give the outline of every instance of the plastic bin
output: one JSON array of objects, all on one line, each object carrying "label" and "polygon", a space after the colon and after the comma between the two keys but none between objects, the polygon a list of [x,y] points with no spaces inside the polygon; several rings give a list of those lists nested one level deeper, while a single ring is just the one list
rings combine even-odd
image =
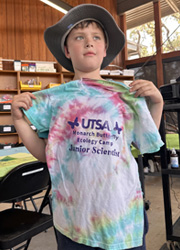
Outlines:
[{"label": "plastic bin", "polygon": [[0,133],[15,133],[16,131],[15,127],[13,126],[15,125],[0,125]]},{"label": "plastic bin", "polygon": [[61,84],[59,83],[49,83],[46,87],[46,89],[58,86]]},{"label": "plastic bin", "polygon": [[9,149],[15,147],[16,144],[8,143],[6,144],[0,144],[0,149]]},{"label": "plastic bin", "polygon": [[0,111],[2,112],[5,111],[3,112],[10,111],[11,111],[11,103],[0,103]]},{"label": "plastic bin", "polygon": [[42,86],[42,84],[40,81],[39,84],[34,84],[30,85],[26,84],[23,84],[21,80],[20,83],[20,89],[23,91],[37,91],[41,90]]}]

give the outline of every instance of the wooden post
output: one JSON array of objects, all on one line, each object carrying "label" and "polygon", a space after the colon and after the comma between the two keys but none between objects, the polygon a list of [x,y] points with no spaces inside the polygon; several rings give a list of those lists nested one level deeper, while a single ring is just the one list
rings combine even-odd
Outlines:
[{"label": "wooden post", "polygon": [[126,63],[125,63],[128,58],[128,54],[127,43],[126,31],[127,31],[126,19],[126,15],[124,14],[120,16],[120,27],[123,32],[125,35],[126,43],[125,41],[125,46],[121,53],[122,56],[123,68],[126,68]]},{"label": "wooden post", "polygon": [[159,87],[164,84],[163,70],[162,57],[162,39],[161,22],[161,16],[160,1],[158,1],[153,3],[154,7],[154,11],[155,27],[156,46],[157,53],[156,56],[156,61],[157,79],[157,87]]}]

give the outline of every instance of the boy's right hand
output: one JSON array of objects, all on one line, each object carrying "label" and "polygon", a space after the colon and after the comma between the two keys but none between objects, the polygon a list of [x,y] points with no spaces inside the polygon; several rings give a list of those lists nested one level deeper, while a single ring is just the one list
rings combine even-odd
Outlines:
[{"label": "boy's right hand", "polygon": [[27,92],[17,95],[15,95],[13,99],[11,108],[11,112],[13,119],[14,120],[18,120],[22,119],[24,115],[23,114],[22,110],[19,108],[25,108],[23,109],[28,110],[31,106],[32,108],[32,99],[36,99],[35,95],[29,92]]}]

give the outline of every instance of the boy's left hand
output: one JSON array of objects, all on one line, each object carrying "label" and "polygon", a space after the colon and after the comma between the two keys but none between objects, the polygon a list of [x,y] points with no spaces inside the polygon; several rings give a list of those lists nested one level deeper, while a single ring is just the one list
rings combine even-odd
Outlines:
[{"label": "boy's left hand", "polygon": [[149,97],[151,103],[153,104],[162,103],[163,101],[163,100],[162,96],[160,92],[154,84],[153,82],[145,80],[139,79],[134,81],[129,85],[130,89],[130,93],[135,92],[134,96],[137,97],[139,96],[144,97]]}]

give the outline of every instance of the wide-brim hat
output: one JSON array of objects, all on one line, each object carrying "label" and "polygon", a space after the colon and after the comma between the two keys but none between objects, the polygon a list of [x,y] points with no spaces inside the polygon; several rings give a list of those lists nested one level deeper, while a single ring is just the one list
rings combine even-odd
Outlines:
[{"label": "wide-brim hat", "polygon": [[101,67],[101,69],[109,65],[121,50],[124,46],[125,42],[125,38],[124,34],[121,30],[117,25],[114,19],[110,13],[104,8],[100,6],[93,4],[82,4],[73,8],[58,22],[52,26],[48,27],[45,31],[44,36],[45,41],[49,49],[54,56],[61,65],[69,71],[74,72],[73,66],[71,60],[66,57],[64,53],[64,43],[65,39],[72,29],[75,26],[82,21],[87,20],[93,20],[99,23],[102,27],[107,37],[107,41],[108,45],[106,53],[106,57],[104,57]]}]

